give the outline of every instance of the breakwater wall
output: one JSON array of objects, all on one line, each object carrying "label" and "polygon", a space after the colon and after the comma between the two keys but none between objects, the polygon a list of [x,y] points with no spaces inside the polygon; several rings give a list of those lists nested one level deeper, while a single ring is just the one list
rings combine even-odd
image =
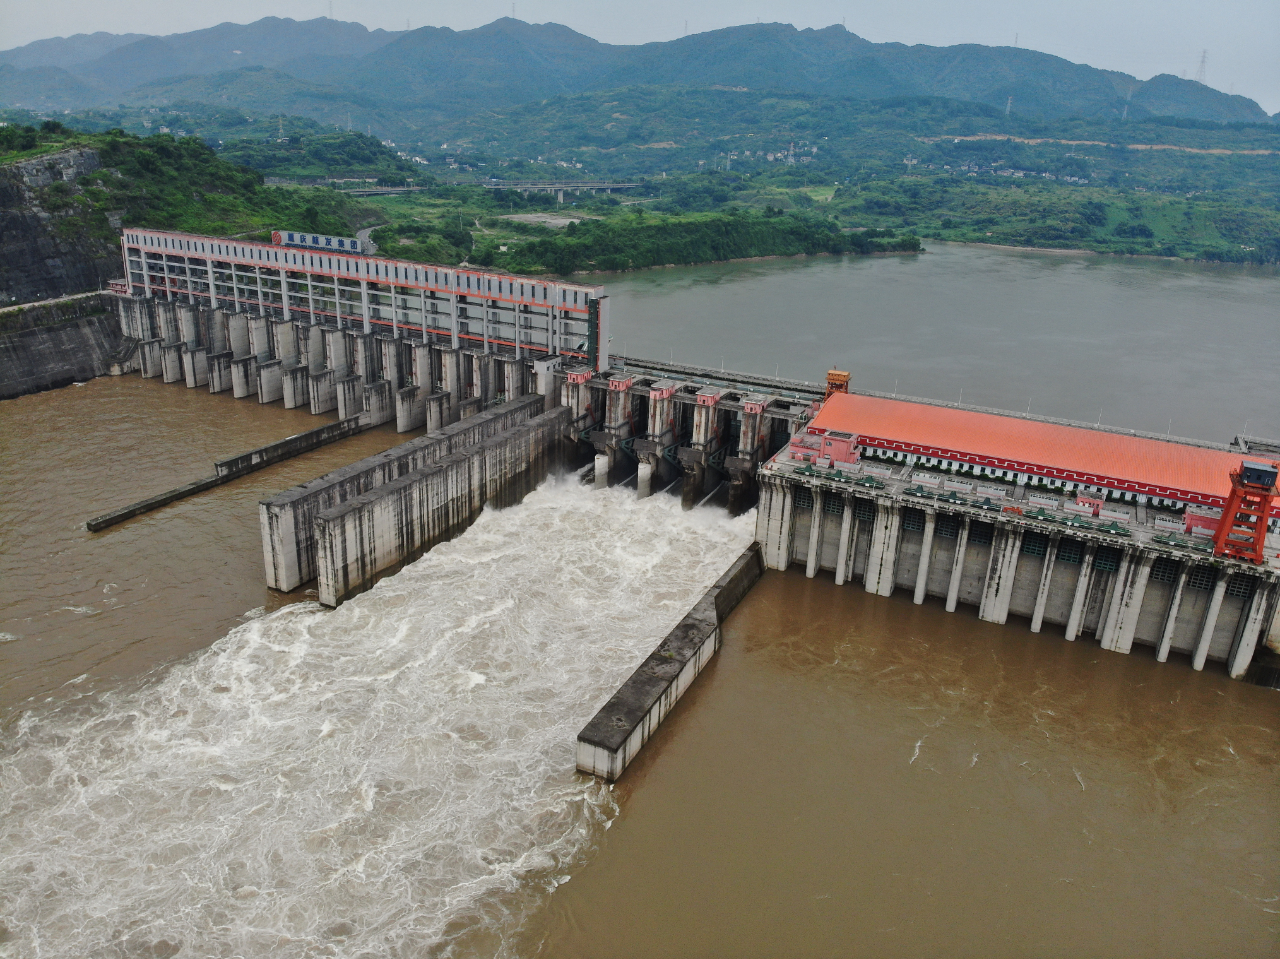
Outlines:
[{"label": "breakwater wall", "polygon": [[314,527],[316,518],[325,511],[509,429],[544,412],[544,397],[536,394],[513,400],[292,488],[260,503],[260,519],[267,586],[286,592],[317,577],[317,555]]},{"label": "breakwater wall", "polygon": [[616,781],[720,647],[722,623],[763,574],[764,566],[759,544],[754,544],[744,552],[637,669],[579,733],[576,751],[578,771]]},{"label": "breakwater wall", "polygon": [[381,572],[411,560],[437,544],[456,537],[474,522],[486,505],[500,507],[516,504],[534,488],[560,460],[559,452],[570,417],[570,411],[561,406],[376,487],[316,516],[314,527],[317,552],[317,579],[319,602],[331,607],[372,586]]},{"label": "breakwater wall", "polygon": [[233,478],[266,467],[320,447],[355,435],[368,428],[360,416],[356,416],[312,430],[306,431],[215,463],[215,474],[222,478]]},{"label": "breakwater wall", "polygon": [[52,326],[36,326],[0,335],[0,400],[61,387],[107,374],[121,340],[117,325],[110,316],[92,316]]},{"label": "breakwater wall", "polygon": [[213,476],[206,477],[88,520],[86,526],[89,531],[98,532],[138,516],[231,481],[247,474],[358,433],[367,428],[358,416],[312,430],[307,431],[215,463]]}]

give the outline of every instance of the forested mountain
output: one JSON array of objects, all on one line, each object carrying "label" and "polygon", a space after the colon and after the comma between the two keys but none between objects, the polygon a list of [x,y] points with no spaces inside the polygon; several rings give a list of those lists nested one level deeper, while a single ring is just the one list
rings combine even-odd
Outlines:
[{"label": "forested mountain", "polygon": [[[298,73],[311,69],[315,62],[336,60],[352,63],[387,44],[401,34],[323,18],[302,22],[270,16],[248,25],[225,23],[206,29],[162,37],[98,34],[46,40],[0,53],[0,63],[16,68],[16,77],[0,72],[0,102],[17,106],[32,106],[9,91],[31,85],[21,74],[33,69],[41,70],[46,80],[55,80],[69,91],[63,100],[50,100],[47,106],[71,109],[116,101],[135,86],[164,78],[196,76],[256,66],[276,67],[292,62]],[[84,87],[72,87],[73,79]]]},{"label": "forested mountain", "polygon": [[[228,24],[187,34],[133,39],[114,47],[101,35],[42,42],[0,54],[0,105],[73,109],[113,102],[203,100],[256,111],[270,97],[275,111],[329,120],[350,112],[358,126],[383,126],[384,136],[418,129],[477,110],[541,101],[549,97],[639,85],[702,88],[724,87],[869,99],[916,95],[944,96],[1034,116],[1139,117],[1161,115],[1226,122],[1266,122],[1269,118],[1254,101],[1166,75],[1147,81],[1025,49],[971,45],[939,47],[871,43],[841,27],[799,30],[787,24],[751,24],[640,46],[606,45],[558,24],[533,25],[507,17],[467,32],[431,27],[395,34],[322,18],[305,22],[268,18],[249,25]],[[238,73],[248,67],[272,68],[247,79]]]},{"label": "forested mountain", "polygon": [[145,38],[144,34],[112,34],[104,32],[97,32],[93,34],[77,34],[70,37],[60,37],[36,41],[24,46],[0,52],[0,64],[6,64],[22,69],[41,67],[69,68],[98,58],[120,47]]}]

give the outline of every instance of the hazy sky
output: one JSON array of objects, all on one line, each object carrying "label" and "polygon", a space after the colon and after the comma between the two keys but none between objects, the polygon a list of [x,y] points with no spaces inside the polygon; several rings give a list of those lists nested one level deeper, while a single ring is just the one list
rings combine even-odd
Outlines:
[{"label": "hazy sky", "polygon": [[[1208,50],[1206,80],[1212,87],[1253,97],[1270,113],[1280,112],[1280,0],[1076,0],[1067,3],[1036,0],[912,0],[908,3],[859,0],[515,0],[515,16],[528,22],[559,22],[605,42],[627,44],[670,39],[688,32],[700,32],[755,20],[788,22],[802,28],[842,23],[868,40],[941,45],[970,42],[992,45],[1020,45],[1098,67],[1120,70],[1144,79],[1161,72],[1195,78],[1202,50]],[[295,0],[222,0],[216,3],[194,3],[184,0],[42,0],[36,3],[0,0],[0,50],[46,37],[98,31],[165,34],[207,27],[223,21],[247,22],[270,15],[303,19],[329,15],[388,30],[429,25],[467,29],[513,13],[510,0]]]}]

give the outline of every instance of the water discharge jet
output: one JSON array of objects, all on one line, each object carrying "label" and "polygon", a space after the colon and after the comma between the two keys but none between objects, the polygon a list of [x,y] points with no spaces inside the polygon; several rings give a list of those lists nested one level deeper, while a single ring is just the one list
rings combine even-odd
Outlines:
[{"label": "water discharge jet", "polygon": [[[671,497],[637,498],[620,488],[596,493],[566,481],[546,483],[515,508],[486,511],[471,529],[329,614],[305,603],[253,620],[139,690],[118,690],[47,712],[28,712],[16,723],[0,763],[0,862],[0,894],[10,905],[6,922],[21,953],[37,930],[50,954],[89,955],[140,920],[135,946],[167,940],[227,954],[302,956],[326,942],[326,931],[344,923],[346,950],[429,949],[451,930],[486,925],[501,938],[599,837],[614,808],[607,789],[572,772],[574,736],[593,711],[752,539],[751,519],[701,509],[685,514]],[[528,570],[538,589],[513,591],[503,570]]]}]

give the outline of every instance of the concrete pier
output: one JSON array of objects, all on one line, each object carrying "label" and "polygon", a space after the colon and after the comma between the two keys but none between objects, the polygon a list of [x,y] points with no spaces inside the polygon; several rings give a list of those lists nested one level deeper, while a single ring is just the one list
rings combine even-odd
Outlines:
[{"label": "concrete pier", "polygon": [[322,512],[470,446],[543,413],[543,396],[533,395],[499,406],[335,471],[281,493],[259,505],[267,585],[287,592],[317,576],[314,524],[316,517]]},{"label": "concrete pier", "polygon": [[763,573],[764,567],[759,544],[753,544],[696,604],[579,733],[575,752],[578,771],[616,781],[718,650],[721,643],[721,625]]},{"label": "concrete pier", "polygon": [[568,409],[561,407],[528,420],[352,498],[317,515],[314,527],[317,550],[317,585],[319,602],[332,607],[373,585],[379,573],[413,559],[440,542],[454,538],[471,525],[486,505],[497,507],[513,505],[537,485],[558,462],[558,451],[569,417]]}]

